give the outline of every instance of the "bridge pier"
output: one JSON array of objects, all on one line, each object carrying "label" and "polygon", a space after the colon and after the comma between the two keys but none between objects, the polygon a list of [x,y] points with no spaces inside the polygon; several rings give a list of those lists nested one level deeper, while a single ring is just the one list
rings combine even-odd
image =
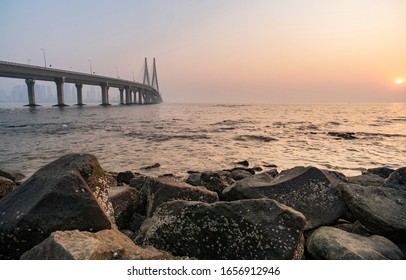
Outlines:
[{"label": "bridge pier", "polygon": [[132,92],[134,100],[134,104],[137,104],[137,91],[135,88]]},{"label": "bridge pier", "polygon": [[119,88],[120,96],[120,105],[123,105],[124,103],[124,88]]},{"label": "bridge pier", "polygon": [[108,93],[109,85],[108,87],[108,82],[103,82],[99,85],[101,86],[102,98],[102,104],[100,105],[110,105],[109,102]]},{"label": "bridge pier", "polygon": [[75,105],[81,106],[86,104],[83,104],[83,98],[82,89],[83,85],[80,83],[76,83],[75,85],[77,92],[77,104]]},{"label": "bridge pier", "polygon": [[138,90],[138,104],[140,104],[141,106],[142,102],[142,92],[141,94],[142,90]]},{"label": "bridge pier", "polygon": [[35,102],[35,89],[34,84],[35,86],[35,80],[33,79],[26,79],[25,82],[27,84],[28,96],[28,102],[29,104],[25,106],[38,106]]},{"label": "bridge pier", "polygon": [[131,100],[130,96],[131,92],[131,88],[128,86],[126,86],[124,87],[125,91],[125,104],[127,105],[131,104]]},{"label": "bridge pier", "polygon": [[57,89],[57,104],[53,106],[66,106],[68,105],[64,104],[64,84],[65,78],[63,77],[59,78],[55,78],[55,81]]}]

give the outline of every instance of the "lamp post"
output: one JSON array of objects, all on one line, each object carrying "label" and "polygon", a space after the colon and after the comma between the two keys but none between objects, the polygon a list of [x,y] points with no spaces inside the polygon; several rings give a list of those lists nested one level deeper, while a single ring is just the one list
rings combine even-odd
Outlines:
[{"label": "lamp post", "polygon": [[30,65],[30,59],[28,59],[28,65]]},{"label": "lamp post", "polygon": [[118,71],[117,67],[115,67],[117,76],[118,79],[119,77]]},{"label": "lamp post", "polygon": [[41,48],[42,52],[43,50],[44,64],[45,69],[47,67],[46,64],[47,66],[46,62],[46,58],[45,49]]},{"label": "lamp post", "polygon": [[92,63],[90,59],[88,59],[88,60],[90,64],[90,74],[94,74],[94,72],[92,70]]},{"label": "lamp post", "polygon": [[133,79],[133,83],[134,81],[135,83],[134,72],[132,72]]}]

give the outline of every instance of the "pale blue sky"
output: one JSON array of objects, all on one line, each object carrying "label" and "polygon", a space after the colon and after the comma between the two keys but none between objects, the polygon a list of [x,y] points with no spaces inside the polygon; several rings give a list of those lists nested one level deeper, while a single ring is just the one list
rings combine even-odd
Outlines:
[{"label": "pale blue sky", "polygon": [[[393,82],[396,78],[406,76],[406,13],[405,0],[259,0],[255,1],[231,0],[186,1],[94,0],[46,1],[0,0],[0,60],[43,65],[42,47],[46,50],[47,63],[57,68],[88,72],[90,58],[95,72],[104,75],[115,76],[117,67],[120,77],[132,80],[133,73],[138,79],[144,57],[156,57],[160,86],[167,102],[272,102],[276,103],[295,102],[379,102],[406,101],[406,87]],[[0,87],[7,88],[22,81],[0,78]]]}]

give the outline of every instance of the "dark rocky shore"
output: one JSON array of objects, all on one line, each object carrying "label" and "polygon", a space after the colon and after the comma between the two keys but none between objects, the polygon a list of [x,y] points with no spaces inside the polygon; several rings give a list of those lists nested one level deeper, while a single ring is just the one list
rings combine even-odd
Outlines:
[{"label": "dark rocky shore", "polygon": [[[279,173],[273,164],[250,168],[247,161],[240,162],[240,166],[229,170],[198,172],[190,172],[186,180],[169,175],[162,176],[157,178],[131,172],[110,173],[103,170],[94,156],[87,154],[69,154],[41,168],[31,177],[21,183],[13,175],[0,171],[0,259],[335,259],[405,259],[406,237],[406,167],[395,170],[384,168],[371,169],[356,177],[347,177],[340,173],[311,167],[296,167]],[[159,168],[158,164],[150,168]]]}]

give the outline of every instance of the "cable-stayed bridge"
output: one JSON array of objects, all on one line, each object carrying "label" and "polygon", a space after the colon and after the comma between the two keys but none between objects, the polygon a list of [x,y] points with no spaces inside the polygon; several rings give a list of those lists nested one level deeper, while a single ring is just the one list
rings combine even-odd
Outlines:
[{"label": "cable-stayed bridge", "polygon": [[28,106],[37,106],[35,99],[35,84],[36,80],[55,82],[57,93],[57,102],[55,106],[67,106],[64,102],[64,83],[70,83],[75,84],[77,93],[77,105],[83,105],[82,89],[83,85],[92,85],[101,87],[101,105],[110,105],[109,100],[109,88],[113,87],[119,89],[120,93],[120,104],[157,104],[163,101],[159,90],[157,73],[156,69],[155,58],[153,59],[152,76],[151,81],[148,69],[147,60],[145,57],[144,74],[144,78],[142,83],[123,79],[104,76],[57,69],[10,62],[0,61],[0,76],[3,77],[25,79],[25,83],[27,84]]}]

